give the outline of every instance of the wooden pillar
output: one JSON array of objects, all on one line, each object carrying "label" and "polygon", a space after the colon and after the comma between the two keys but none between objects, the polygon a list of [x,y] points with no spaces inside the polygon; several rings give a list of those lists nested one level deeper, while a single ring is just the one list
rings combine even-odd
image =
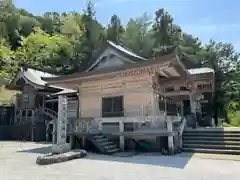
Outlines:
[{"label": "wooden pillar", "polygon": [[[119,140],[120,142],[120,147],[121,151],[124,151],[125,147],[125,142],[124,137],[125,136],[121,135]],[[119,122],[119,129],[120,133],[124,133],[124,121],[121,119]]]},{"label": "wooden pillar", "polygon": [[69,145],[71,150],[72,149],[74,145],[74,137],[75,136],[71,135],[70,136]]},{"label": "wooden pillar", "polygon": [[99,123],[98,126],[99,133],[100,131],[101,133],[103,128],[102,125],[102,121],[97,122]]},{"label": "wooden pillar", "polygon": [[155,102],[155,93],[153,91],[152,96],[152,116],[155,116],[156,111]]},{"label": "wooden pillar", "polygon": [[42,112],[44,112],[45,106],[45,95],[43,95],[42,98]]},{"label": "wooden pillar", "polygon": [[141,105],[141,113],[142,117],[143,117],[145,113],[144,110],[144,105]]},{"label": "wooden pillar", "polygon": [[181,106],[181,115],[183,118],[184,114],[184,105],[183,107],[184,103],[183,105],[183,99],[180,104]]},{"label": "wooden pillar", "polygon": [[45,119],[46,129],[46,141],[49,141],[49,133],[48,135],[49,129],[49,124],[48,121],[47,123]]},{"label": "wooden pillar", "polygon": [[17,107],[18,102],[17,104],[18,99],[16,98],[14,109],[14,120],[13,124],[16,124],[17,122],[17,113],[18,105]]},{"label": "wooden pillar", "polygon": [[169,154],[172,154],[170,155],[174,154],[174,139],[172,133],[173,133],[173,120],[170,116],[168,119],[167,117],[167,129],[168,133],[172,134],[171,135],[168,135],[168,146]]},{"label": "wooden pillar", "polygon": [[85,144],[86,140],[86,137],[84,135],[82,138],[82,147],[85,148],[86,142]]},{"label": "wooden pillar", "polygon": [[193,93],[191,92],[189,96],[190,101],[191,113],[196,114],[196,103],[194,99],[193,98]]},{"label": "wooden pillar", "polygon": [[[34,138],[35,125],[36,125],[35,122],[35,115],[34,110],[30,110],[32,111],[31,122],[31,130],[32,128],[31,133],[31,141],[34,141],[35,137]],[[27,116],[29,110],[27,110],[26,113]]]},{"label": "wooden pillar", "polygon": [[165,121],[167,121],[167,100],[165,95],[164,97],[164,101],[165,115]]},{"label": "wooden pillar", "polygon": [[81,117],[80,116],[80,100],[79,91],[77,94],[77,118]]},{"label": "wooden pillar", "polygon": [[56,144],[56,127],[57,126],[56,122],[57,124],[56,120],[53,120],[53,125],[52,138],[52,144]]}]

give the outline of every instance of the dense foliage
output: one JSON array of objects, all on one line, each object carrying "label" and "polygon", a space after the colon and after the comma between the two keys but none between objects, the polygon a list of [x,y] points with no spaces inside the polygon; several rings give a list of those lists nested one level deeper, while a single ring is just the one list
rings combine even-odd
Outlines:
[{"label": "dense foliage", "polygon": [[184,32],[179,25],[175,24],[172,16],[163,9],[159,9],[155,14],[155,19],[151,20],[145,12],[141,17],[135,19],[131,18],[125,27],[122,25],[121,20],[117,15],[113,15],[107,28],[96,20],[93,4],[89,2],[85,10],[81,13],[72,11],[60,14],[56,12],[47,12],[41,16],[36,16],[23,9],[18,9],[9,1],[7,6],[1,8],[0,19],[0,58],[1,62],[0,73],[0,78],[11,79],[20,64],[26,63],[34,67],[36,67],[56,73],[65,74],[83,70],[88,67],[92,61],[106,45],[106,40],[108,39],[129,48],[135,53],[147,58],[166,54],[174,50],[178,50],[184,63],[190,68],[196,66],[204,66],[213,68],[216,72],[216,85],[215,110],[216,114],[221,114],[226,107],[230,107],[230,102],[235,104],[235,109],[239,108],[240,86],[240,68],[239,53],[235,51],[233,45],[228,43],[216,42],[212,40],[207,45],[202,45],[199,39],[192,36]]}]

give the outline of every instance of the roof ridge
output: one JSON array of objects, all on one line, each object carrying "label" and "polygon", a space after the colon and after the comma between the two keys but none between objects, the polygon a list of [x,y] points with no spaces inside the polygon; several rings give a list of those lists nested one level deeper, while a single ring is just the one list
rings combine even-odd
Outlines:
[{"label": "roof ridge", "polygon": [[112,47],[116,48],[121,51],[129,55],[142,60],[147,60],[147,59],[142,57],[134,52],[129,48],[120,44],[117,44],[112,41],[108,40],[107,39],[108,45],[109,43]]}]

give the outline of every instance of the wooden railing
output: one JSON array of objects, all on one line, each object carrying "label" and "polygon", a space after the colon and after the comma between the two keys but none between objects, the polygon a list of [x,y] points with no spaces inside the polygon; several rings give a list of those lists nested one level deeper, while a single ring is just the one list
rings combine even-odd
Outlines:
[{"label": "wooden railing", "polygon": [[54,111],[48,108],[44,108],[44,113],[45,113],[50,116],[54,118],[57,118],[58,115],[57,112]]},{"label": "wooden railing", "polygon": [[101,122],[93,119],[89,119],[85,118],[87,119],[75,119],[70,121],[69,123],[68,132],[72,132],[87,133],[92,133],[99,132],[101,128],[100,127]]},{"label": "wooden railing", "polygon": [[[126,117],[106,118],[94,118],[96,119],[90,118],[85,118],[72,120],[69,122],[70,124],[68,131],[68,132],[85,133],[105,132],[109,132],[109,133],[118,131],[121,126],[125,126],[127,124],[132,124],[132,129],[127,131],[137,132],[135,131],[146,130],[166,130],[167,132],[167,124],[165,120],[165,116],[140,116],[138,117]],[[171,119],[175,119],[175,117],[171,117]]]},{"label": "wooden railing", "polygon": [[179,145],[181,149],[183,146],[183,142],[181,141],[183,141],[182,137],[184,130],[184,129],[186,126],[187,121],[185,117],[183,117],[179,128],[179,136],[180,140]]},{"label": "wooden railing", "polygon": [[45,114],[51,118],[53,119],[57,119],[58,113],[57,115],[57,111],[56,113],[55,111],[48,108],[44,108],[44,110],[41,106],[38,110],[37,108],[37,111]]}]

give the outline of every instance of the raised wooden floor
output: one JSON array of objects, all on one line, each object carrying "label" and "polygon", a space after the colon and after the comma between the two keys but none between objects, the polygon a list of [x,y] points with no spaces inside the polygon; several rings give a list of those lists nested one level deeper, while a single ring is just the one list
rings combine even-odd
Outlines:
[{"label": "raised wooden floor", "polygon": [[68,135],[86,136],[94,135],[96,134],[100,134],[108,136],[126,136],[124,137],[131,136],[174,136],[178,134],[178,132],[174,131],[173,132],[161,131],[144,131],[142,132],[110,132],[112,133],[108,132],[96,132],[92,133],[88,132],[90,133],[84,132],[69,132]]}]

